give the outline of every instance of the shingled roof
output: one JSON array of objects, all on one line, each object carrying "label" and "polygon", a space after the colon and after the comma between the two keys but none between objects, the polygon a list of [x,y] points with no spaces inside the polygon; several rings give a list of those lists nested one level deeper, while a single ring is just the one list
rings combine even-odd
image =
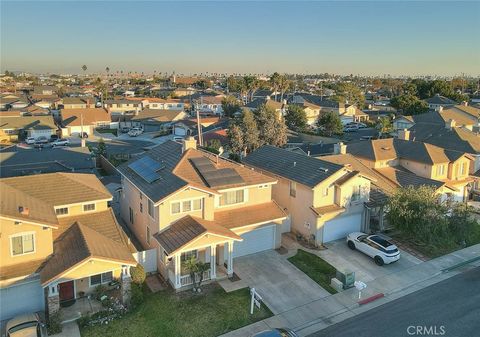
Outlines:
[{"label": "shingled roof", "polygon": [[340,170],[344,168],[344,166],[314,158],[308,156],[268,145],[265,145],[249,154],[244,160],[246,164],[302,184],[313,188],[321,182]]}]

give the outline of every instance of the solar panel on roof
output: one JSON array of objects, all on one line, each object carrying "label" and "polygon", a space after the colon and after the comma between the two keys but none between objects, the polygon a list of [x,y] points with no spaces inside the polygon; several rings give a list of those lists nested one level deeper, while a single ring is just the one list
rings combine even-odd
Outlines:
[{"label": "solar panel on roof", "polygon": [[205,157],[201,157],[197,158],[192,158],[190,159],[193,164],[205,181],[209,187],[214,187],[245,183],[244,182],[243,178],[237,173],[235,169],[229,168],[217,169],[209,159]]},{"label": "solar panel on roof", "polygon": [[143,179],[147,182],[151,183],[156,180],[160,179],[161,176],[156,172],[164,167],[161,162],[160,163],[147,156],[140,158],[127,166],[131,169]]}]

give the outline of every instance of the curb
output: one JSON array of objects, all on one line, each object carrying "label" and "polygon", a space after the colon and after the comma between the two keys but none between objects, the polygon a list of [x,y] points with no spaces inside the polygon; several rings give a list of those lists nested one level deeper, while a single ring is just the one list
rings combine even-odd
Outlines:
[{"label": "curb", "polygon": [[359,301],[358,302],[359,305],[363,305],[374,301],[378,299],[383,298],[385,296],[384,293],[379,293]]}]

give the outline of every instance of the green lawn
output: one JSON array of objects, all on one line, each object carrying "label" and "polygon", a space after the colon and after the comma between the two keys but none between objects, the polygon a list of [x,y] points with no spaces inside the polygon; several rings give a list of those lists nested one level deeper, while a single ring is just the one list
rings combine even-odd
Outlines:
[{"label": "green lawn", "polygon": [[336,277],[336,269],[331,265],[316,255],[303,250],[299,249],[296,255],[289,258],[288,260],[312,279],[331,294],[338,293],[334,288],[330,286],[330,282],[332,278]]},{"label": "green lawn", "polygon": [[205,291],[201,294],[194,295],[189,291],[177,294],[170,290],[161,291],[155,294],[148,293],[145,297],[145,301],[140,306],[124,317],[105,325],[82,328],[81,333],[82,337],[118,337],[122,336],[151,337],[157,336],[168,337],[203,337],[217,336],[227,332],[272,316],[271,312],[264,304],[259,310],[255,308],[254,315],[249,315],[250,303],[250,295],[248,287],[234,292],[226,293],[219,285],[209,285],[204,287]]}]

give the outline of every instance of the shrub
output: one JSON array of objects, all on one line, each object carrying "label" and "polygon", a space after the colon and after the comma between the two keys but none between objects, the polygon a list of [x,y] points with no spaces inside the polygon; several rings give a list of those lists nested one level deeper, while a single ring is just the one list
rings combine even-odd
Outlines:
[{"label": "shrub", "polygon": [[133,309],[134,308],[141,304],[144,300],[144,295],[143,291],[142,286],[141,284],[133,283],[131,285],[131,292],[130,305]]},{"label": "shrub", "polygon": [[61,317],[60,312],[57,312],[57,313],[49,315],[48,321],[47,324],[47,329],[48,335],[53,335],[62,332]]},{"label": "shrub", "polygon": [[95,287],[94,294],[93,294],[95,299],[100,300],[101,297],[105,295],[107,290],[106,286],[102,285],[99,285]]},{"label": "shrub", "polygon": [[130,274],[132,278],[133,283],[139,284],[143,284],[145,280],[146,276],[145,270],[144,269],[142,265],[138,264],[137,265],[136,267],[131,267],[130,270]]}]

